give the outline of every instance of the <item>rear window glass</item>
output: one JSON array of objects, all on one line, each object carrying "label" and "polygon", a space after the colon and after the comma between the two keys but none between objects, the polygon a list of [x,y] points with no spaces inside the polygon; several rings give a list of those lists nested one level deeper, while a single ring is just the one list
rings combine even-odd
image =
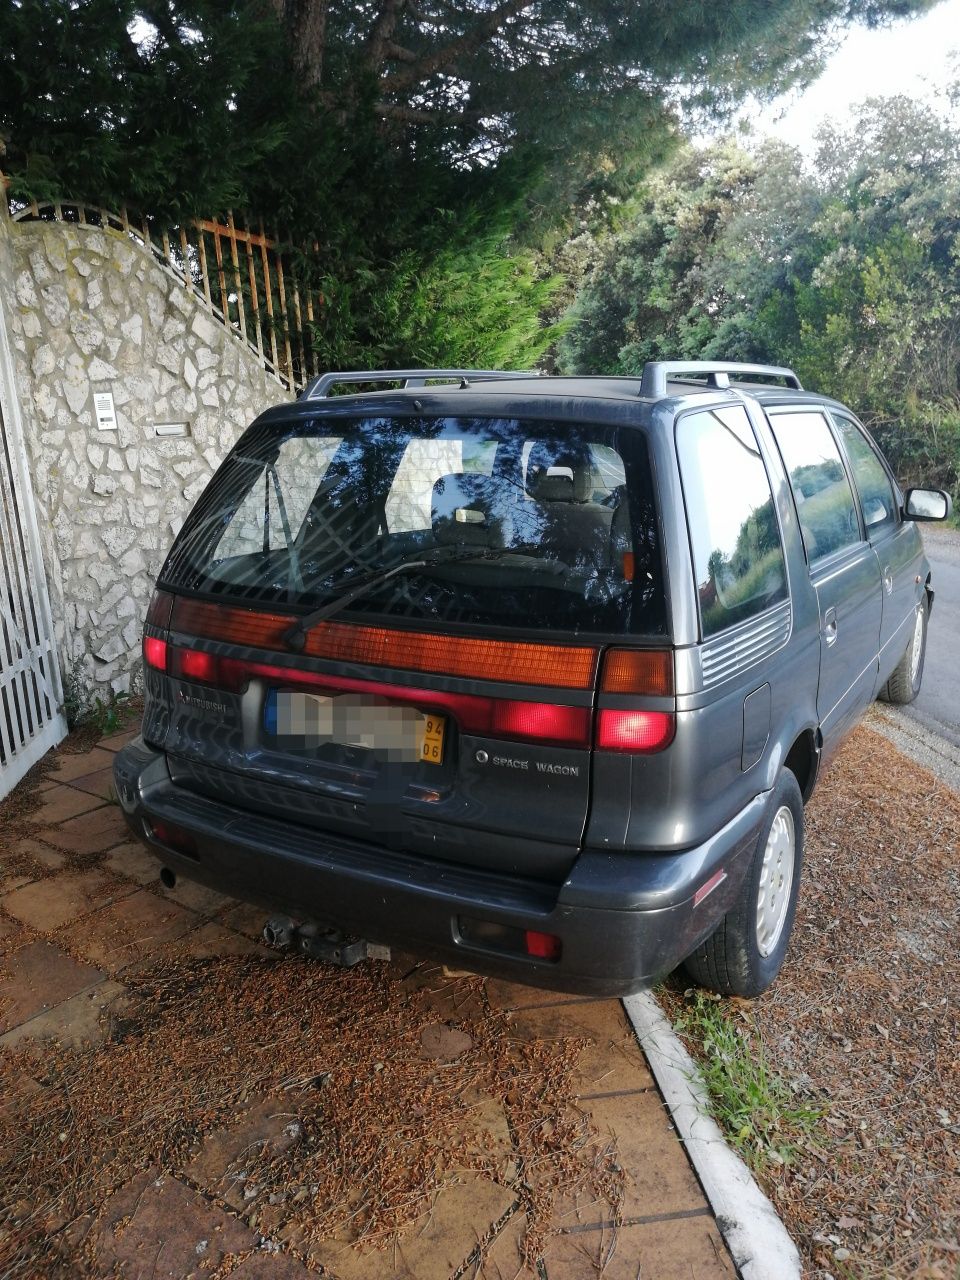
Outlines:
[{"label": "rear window glass", "polygon": [[619,432],[602,426],[502,419],[328,417],[279,427],[254,427],[240,441],[189,517],[160,576],[164,586],[255,604],[316,609],[362,587],[342,612],[426,621],[568,631],[664,633],[665,619],[655,512],[645,441],[640,431]]}]

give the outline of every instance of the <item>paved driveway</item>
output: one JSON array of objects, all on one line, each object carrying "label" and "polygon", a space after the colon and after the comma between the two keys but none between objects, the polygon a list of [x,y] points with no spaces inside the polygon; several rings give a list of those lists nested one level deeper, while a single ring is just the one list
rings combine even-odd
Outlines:
[{"label": "paved driveway", "polygon": [[0,1057],[5,1083],[0,1110],[0,1275],[297,1278],[315,1274],[356,1278],[579,1277],[704,1279],[734,1274],[721,1237],[618,1002],[567,997],[445,971],[403,955],[346,972],[266,949],[259,941],[262,913],[183,881],[169,894],[157,881],[158,864],[129,838],[111,791],[111,757],[128,735],[117,735],[83,754],[64,754],[43,782],[40,807],[10,826],[0,862]]}]

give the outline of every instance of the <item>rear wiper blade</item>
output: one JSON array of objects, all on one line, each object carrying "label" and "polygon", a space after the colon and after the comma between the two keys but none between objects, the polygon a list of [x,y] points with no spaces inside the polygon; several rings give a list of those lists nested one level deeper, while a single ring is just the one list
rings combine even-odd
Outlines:
[{"label": "rear wiper blade", "polygon": [[439,551],[430,554],[418,553],[415,558],[404,560],[387,570],[379,570],[362,577],[343,593],[296,621],[283,637],[289,646],[298,651],[304,649],[308,631],[315,625],[345,608],[357,598],[398,575],[422,569],[459,562],[482,560],[499,560],[510,553],[505,550],[479,548],[468,552],[458,549],[451,549],[449,554],[443,554]]}]

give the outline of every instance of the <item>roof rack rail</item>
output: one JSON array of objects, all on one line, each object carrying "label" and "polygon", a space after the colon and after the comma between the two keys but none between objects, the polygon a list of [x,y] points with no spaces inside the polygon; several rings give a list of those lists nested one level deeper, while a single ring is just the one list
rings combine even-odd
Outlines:
[{"label": "roof rack rail", "polygon": [[731,376],[740,377],[761,375],[783,379],[793,390],[803,390],[802,385],[797,375],[789,368],[767,365],[735,362],[691,361],[676,360],[672,361],[648,361],[643,370],[639,395],[646,398],[658,399],[666,395],[668,381],[681,374],[703,375],[708,385],[719,388],[729,388]]},{"label": "roof rack rail", "polygon": [[428,380],[460,380],[465,382],[540,377],[539,371],[509,371],[445,368],[441,369],[407,369],[328,372],[314,379],[306,385],[299,398],[307,400],[327,398],[334,386],[354,383],[387,382],[401,381],[404,387],[423,387]]}]

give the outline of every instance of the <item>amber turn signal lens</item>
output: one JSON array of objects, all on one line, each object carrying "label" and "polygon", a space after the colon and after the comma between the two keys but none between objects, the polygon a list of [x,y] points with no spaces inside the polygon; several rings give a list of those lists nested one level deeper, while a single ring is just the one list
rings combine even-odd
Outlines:
[{"label": "amber turn signal lens", "polygon": [[612,649],[605,655],[601,688],[603,692],[660,696],[671,696],[674,692],[673,654],[669,651],[659,651],[636,649]]}]

